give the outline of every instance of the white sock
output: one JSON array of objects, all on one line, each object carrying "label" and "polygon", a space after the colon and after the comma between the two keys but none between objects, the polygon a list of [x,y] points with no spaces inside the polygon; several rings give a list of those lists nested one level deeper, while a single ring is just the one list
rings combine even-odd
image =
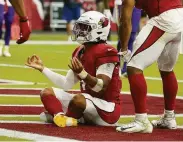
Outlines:
[{"label": "white sock", "polygon": [[10,46],[6,45],[4,47],[5,50],[9,51],[9,47]]},{"label": "white sock", "polygon": [[0,46],[0,52],[2,52],[3,48],[3,46]]},{"label": "white sock", "polygon": [[164,114],[169,115],[170,115],[174,114],[174,110],[164,110]]},{"label": "white sock", "polygon": [[147,120],[148,119],[147,114],[148,113],[143,113],[139,114],[141,113],[136,113],[135,115],[135,119],[143,121],[141,120]]},{"label": "white sock", "polygon": [[72,41],[72,38],[70,34],[68,37],[68,41]]},{"label": "white sock", "polygon": [[2,40],[0,40],[0,52],[2,52],[4,44],[4,41]]}]

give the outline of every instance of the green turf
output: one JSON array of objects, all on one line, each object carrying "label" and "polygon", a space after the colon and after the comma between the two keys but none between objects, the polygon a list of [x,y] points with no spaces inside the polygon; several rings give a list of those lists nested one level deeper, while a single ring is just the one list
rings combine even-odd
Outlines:
[{"label": "green turf", "polygon": [[7,142],[14,141],[27,141],[25,142],[30,141],[32,140],[22,139],[21,139],[13,137],[0,136],[0,141],[9,141]]},{"label": "green turf", "polygon": [[[44,65],[48,67],[53,68],[64,69],[68,70],[68,65],[70,61],[69,61],[72,52],[76,46],[74,45],[19,45],[12,45],[11,51],[13,56],[10,58],[6,58],[0,57],[0,64],[24,65],[28,56],[35,54],[39,55],[43,61]],[[33,85],[14,85],[8,86],[4,85],[0,85],[0,87],[4,88],[6,87],[8,88],[15,87],[22,88],[20,87],[29,88],[43,88],[53,86],[53,84],[44,76],[39,72],[29,68],[30,69],[17,68],[5,67],[1,67],[0,76],[0,78],[5,79],[18,80],[35,82],[34,83]],[[156,94],[162,93],[162,86],[161,81],[149,80],[147,80],[148,90],[149,93],[158,93]],[[177,63],[174,70],[177,76],[177,79],[182,80],[183,80],[182,68],[183,60],[183,55],[180,55]],[[156,63],[151,66],[145,70],[145,76],[156,77],[160,77],[157,67]],[[127,79],[123,79],[123,82],[122,91],[129,91],[129,85]],[[183,83],[179,83],[179,88],[178,95],[183,95]],[[45,85],[38,85],[37,82],[46,83]],[[74,89],[79,89],[79,85],[75,85]],[[58,72],[64,75],[67,73],[65,72]]]},{"label": "green turf", "polygon": [[[34,54],[39,55],[43,61],[44,65],[50,68],[64,69],[68,70],[68,64],[69,64],[72,52],[75,49],[76,45],[28,45],[24,44],[22,45],[11,45],[10,50],[12,54],[11,58],[0,57],[0,64],[8,64],[19,65],[23,66],[26,61],[27,57]],[[33,85],[1,85],[0,83],[0,88],[41,88],[50,87],[54,85],[43,75],[39,72],[29,68],[20,68],[4,67],[0,66],[0,78],[5,79],[21,81],[26,81],[33,82]],[[6,97],[0,97],[0,104],[26,104],[30,105],[32,104],[37,105],[42,103],[39,98],[13,97],[4,96]],[[67,40],[67,36],[59,33],[55,34],[46,34],[39,33],[35,34],[32,34],[30,40],[53,40],[58,41]],[[147,80],[148,92],[151,93],[162,94],[162,86],[161,81],[153,80]],[[174,70],[178,79],[183,80],[182,66],[183,64],[183,55],[180,55],[177,63]],[[147,68],[144,72],[145,76],[154,77],[160,77],[157,67],[156,63],[151,66]],[[0,117],[0,120],[17,120],[25,121],[23,120],[32,121],[40,121],[38,117],[14,117],[10,118],[4,117]],[[122,91],[129,91],[129,86],[128,81],[125,77],[121,80],[123,81],[122,86]],[[183,97],[183,83],[179,83],[179,88],[178,95]],[[0,137],[0,140],[8,141],[17,140],[19,141],[19,139],[10,138],[6,137]],[[118,122],[126,123],[132,120],[132,118],[123,118]],[[179,125],[183,125],[183,118],[179,117],[181,118],[176,118]],[[117,36],[112,34],[112,40],[116,40]],[[79,83],[72,88],[79,89]],[[65,72],[57,72],[64,75],[67,73]],[[37,84],[38,82],[43,83],[47,84],[41,85]]]},{"label": "green turf", "polygon": [[[67,41],[68,39],[68,37],[66,33],[62,32],[50,32],[52,31],[48,32],[47,34],[43,33],[32,33],[29,40],[39,40],[37,41],[41,40],[54,41]],[[118,39],[117,34],[111,34],[111,40],[113,41],[117,41]]]}]

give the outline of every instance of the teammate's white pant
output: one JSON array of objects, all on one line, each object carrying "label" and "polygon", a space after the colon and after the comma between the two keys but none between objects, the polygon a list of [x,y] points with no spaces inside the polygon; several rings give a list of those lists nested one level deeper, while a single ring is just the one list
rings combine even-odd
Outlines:
[{"label": "teammate's white pant", "polygon": [[[86,99],[86,108],[82,115],[84,115],[82,119],[84,118],[85,121],[91,122],[97,125],[108,126],[114,126],[117,124],[109,124],[104,121],[100,116],[97,111],[96,106],[102,110],[106,111],[107,112],[112,112],[114,110],[115,106],[115,104],[110,102],[105,101],[98,98],[92,97],[92,96],[88,94],[82,93],[82,94]],[[62,108],[65,114],[67,111],[69,103],[75,95],[76,94],[73,94],[66,92],[61,89],[55,88],[53,88],[55,95],[59,100],[62,104]]]},{"label": "teammate's white pant", "polygon": [[156,61],[158,62],[158,68],[162,71],[172,71],[175,64],[177,60],[179,53],[179,46],[181,42],[181,33],[169,33],[165,32],[150,24],[147,24],[141,31],[135,40],[132,54],[131,59],[128,64],[127,66],[131,66],[142,70],[149,66]]}]

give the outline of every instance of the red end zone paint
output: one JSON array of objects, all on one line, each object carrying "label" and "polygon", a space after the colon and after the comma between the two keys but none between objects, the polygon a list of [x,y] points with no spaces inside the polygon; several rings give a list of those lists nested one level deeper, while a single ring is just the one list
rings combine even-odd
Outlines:
[{"label": "red end zone paint", "polygon": [[41,90],[26,89],[0,89],[0,94],[17,94],[22,95],[20,94],[24,95],[26,94],[29,95],[36,95],[40,94]]},{"label": "red end zone paint", "polygon": [[[0,106],[0,114],[40,114],[45,109],[42,107],[26,107],[20,106],[22,107],[16,106],[12,106],[14,107],[8,106]],[[148,109],[148,113],[151,114],[162,114],[164,109],[164,99],[159,97],[152,97],[148,96],[147,99]],[[121,100],[122,110],[121,114],[124,115],[133,115],[134,113],[134,108],[132,100],[130,95],[121,95]],[[178,114],[183,113],[183,100],[178,100],[177,98],[176,103],[176,107],[175,111],[177,115]]]},{"label": "red end zone paint", "polygon": [[183,129],[172,130],[162,129],[154,129],[153,133],[152,134],[132,133],[132,134],[116,132],[115,127],[111,127],[91,126],[83,126],[83,125],[76,127],[71,127],[59,128],[52,124],[48,125],[32,124],[0,124],[0,128],[4,128],[12,130],[16,130],[26,132],[36,133],[41,134],[60,137],[73,139],[85,141],[132,141],[136,140],[137,141],[182,141],[183,139]]},{"label": "red end zone paint", "polygon": [[[0,114],[40,114],[44,109],[45,108],[37,107],[16,107],[0,106]],[[156,97],[148,96],[147,99],[147,108],[149,109],[146,111],[150,114],[162,114],[164,110],[164,99],[160,97]],[[134,113],[134,107],[131,96],[129,95],[121,95],[121,100],[122,110],[121,114],[124,115],[133,115]],[[24,94],[33,95],[39,95],[39,94],[41,90],[25,89],[0,89],[0,94],[19,94],[26,95]],[[175,112],[178,114],[183,113],[183,100],[177,99],[176,102],[176,107]],[[79,91],[68,91],[71,93],[79,93]]]},{"label": "red end zone paint", "polygon": [[0,106],[0,114],[15,114],[30,115],[38,115],[45,110],[44,109],[43,107],[16,107],[4,106]]},{"label": "red end zone paint", "polygon": [[[172,130],[162,129],[154,129],[153,133],[151,134],[147,134],[135,133],[131,134],[125,133],[120,133],[115,131],[115,127],[110,127],[90,126],[86,126],[82,125],[77,127],[71,127],[61,128],[57,127],[53,124],[45,124],[47,125],[39,124],[29,124],[9,123],[0,123],[0,128],[6,128],[4,129],[14,130],[33,133],[42,134],[50,136],[54,136],[79,140],[86,141],[135,141],[133,140],[140,141],[182,141],[183,139],[183,129]],[[0,114],[40,114],[45,109],[42,107],[16,107],[0,106]],[[147,100],[149,114],[160,114],[163,112],[164,104],[163,98],[155,97],[148,97]],[[130,95],[121,95],[122,105],[122,114],[131,115],[129,114],[134,114],[134,109],[131,97]],[[0,89],[0,94],[23,94],[38,95],[40,92],[40,90],[23,90],[3,89],[5,90]],[[183,100],[176,100],[176,113],[183,113]],[[72,92],[75,93],[77,92]]]}]

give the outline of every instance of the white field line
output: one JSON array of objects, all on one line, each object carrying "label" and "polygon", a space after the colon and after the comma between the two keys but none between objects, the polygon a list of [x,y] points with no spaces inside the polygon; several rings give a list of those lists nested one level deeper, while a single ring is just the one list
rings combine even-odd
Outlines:
[{"label": "white field line", "polygon": [[[20,117],[24,118],[28,117],[26,118],[37,117],[41,117],[38,115],[27,115],[29,114],[25,115],[13,114],[6,114],[8,115],[4,114],[0,114],[0,117],[4,117],[8,118],[15,117]],[[128,118],[135,117],[135,115],[121,115],[120,118]],[[149,114],[148,117],[151,118],[156,117],[160,117],[160,115],[153,115]],[[175,114],[176,117],[183,117],[183,114]],[[5,120],[0,120],[0,122],[3,121]]]},{"label": "white field line", "polygon": [[44,85],[48,83],[45,83],[34,82],[22,81],[10,80],[6,79],[0,79],[0,82],[4,82],[6,83],[1,83],[1,85],[36,85],[34,84]]},{"label": "white field line", "polygon": [[8,117],[6,118],[11,117],[30,117],[28,118],[33,117],[39,117],[39,115],[31,115],[27,114],[26,116],[26,114],[24,115],[10,114],[5,114],[7,115],[3,114],[0,114],[0,117]]},{"label": "white field line", "polygon": [[28,88],[9,88],[3,87],[1,88],[0,87],[0,91],[2,89],[13,90],[43,90],[45,88],[30,88],[32,87]]},{"label": "white field line", "polygon": [[[39,41],[34,40],[30,40],[26,42],[23,44],[32,45],[78,45],[78,43],[77,42],[67,41],[43,41],[39,40]],[[109,41],[106,43],[110,44],[114,44],[112,45],[117,44],[117,41]],[[10,44],[17,45],[16,42],[17,41],[10,41]]]},{"label": "white field line", "polygon": [[28,104],[24,105],[20,104],[0,104],[0,108],[1,106],[14,107],[43,107],[43,105],[36,105]]},{"label": "white field line", "polygon": [[48,83],[38,83],[34,82],[36,83],[24,83],[20,84],[22,83],[19,84],[7,83],[0,83],[0,86],[13,86],[11,85],[15,86],[19,85],[23,86],[34,85],[46,85]]},{"label": "white field line", "polygon": [[0,94],[0,97],[20,97],[21,99],[21,97],[34,98],[39,98],[41,96],[37,95],[24,95],[10,94]]},{"label": "white field line", "polygon": [[[1,119],[0,124],[2,123],[3,125],[3,123],[8,124],[40,124],[45,125],[50,124],[52,123],[47,123],[39,121],[16,121],[6,120],[2,120]],[[6,136],[8,135],[4,135],[4,132],[2,135],[1,131],[1,127],[0,130],[0,136]],[[178,126],[179,129],[183,129],[183,126]],[[19,138],[21,137],[14,136],[7,136],[9,137],[15,137]],[[14,130],[9,130],[12,131],[17,132]],[[23,138],[26,139],[30,139],[28,138]],[[34,133],[30,133],[28,134],[32,134]],[[8,132],[9,131],[5,132],[8,133]]]},{"label": "white field line", "polygon": [[50,124],[52,123],[48,123],[40,121],[20,121],[16,120],[18,121],[11,120],[13,121],[9,120],[0,120],[0,124],[3,123],[16,123],[23,124],[21,123],[28,124]]},{"label": "white field line", "polygon": [[4,136],[16,138],[31,140],[36,141],[41,141],[39,142],[44,141],[77,141],[77,140],[65,138],[50,136],[43,135],[39,134],[24,132],[19,131],[11,130],[0,128],[0,136]]},{"label": "white field line", "polygon": [[[120,118],[131,118],[132,116],[132,118],[136,116],[134,115],[120,115]],[[151,118],[156,117],[160,117],[162,115],[153,115],[149,114],[148,117]],[[183,117],[183,114],[175,114],[176,117]],[[1,116],[1,115],[0,114],[0,116]]]},{"label": "white field line", "polygon": [[[0,64],[1,67],[6,67],[19,68],[26,68],[30,69],[31,68],[23,65],[9,64]],[[48,68],[51,69],[49,70],[62,72],[66,72],[69,70],[63,69],[62,69]]]},{"label": "white field line", "polygon": [[[147,96],[158,97],[162,98],[163,96],[164,98],[163,94],[148,93]],[[18,90],[19,89],[25,90],[28,89],[37,90],[41,90],[44,88],[15,88],[13,88]],[[25,96],[25,97],[30,95],[15,95],[10,94],[13,98],[13,96],[18,97],[24,97]],[[121,94],[126,95],[131,95],[131,93],[126,91],[122,91]],[[176,96],[176,100],[177,99],[183,100],[183,96]],[[0,96],[9,96],[9,94],[5,94],[7,95],[3,94],[5,95],[1,94]],[[71,91],[81,91],[76,89],[74,90],[68,90]],[[31,95],[36,97],[40,95]],[[1,89],[8,89],[6,88],[0,88]]]},{"label": "white field line", "polygon": [[182,129],[183,129],[183,126],[177,126],[177,128]]},{"label": "white field line", "polygon": [[[19,68],[30,68],[28,67],[23,65],[9,64],[0,64],[0,66],[5,67]],[[60,72],[66,72],[69,70],[65,69],[61,69],[53,68],[49,68],[50,70]],[[149,76],[145,77],[148,81],[149,80],[161,81],[161,78],[155,77],[147,77]],[[183,80],[178,80],[177,79],[178,83],[183,83]]]},{"label": "white field line", "polygon": [[[147,96],[158,97],[162,98],[163,96],[164,98],[163,94],[158,94],[152,93],[148,93]],[[131,95],[131,93],[129,92],[123,91],[120,93],[127,95]],[[183,100],[183,96],[176,96],[176,100],[177,99]]]},{"label": "white field line", "polygon": [[[150,80],[161,81],[163,79],[156,77],[145,77],[145,79]],[[178,80],[178,83],[183,83],[183,80]]]}]

